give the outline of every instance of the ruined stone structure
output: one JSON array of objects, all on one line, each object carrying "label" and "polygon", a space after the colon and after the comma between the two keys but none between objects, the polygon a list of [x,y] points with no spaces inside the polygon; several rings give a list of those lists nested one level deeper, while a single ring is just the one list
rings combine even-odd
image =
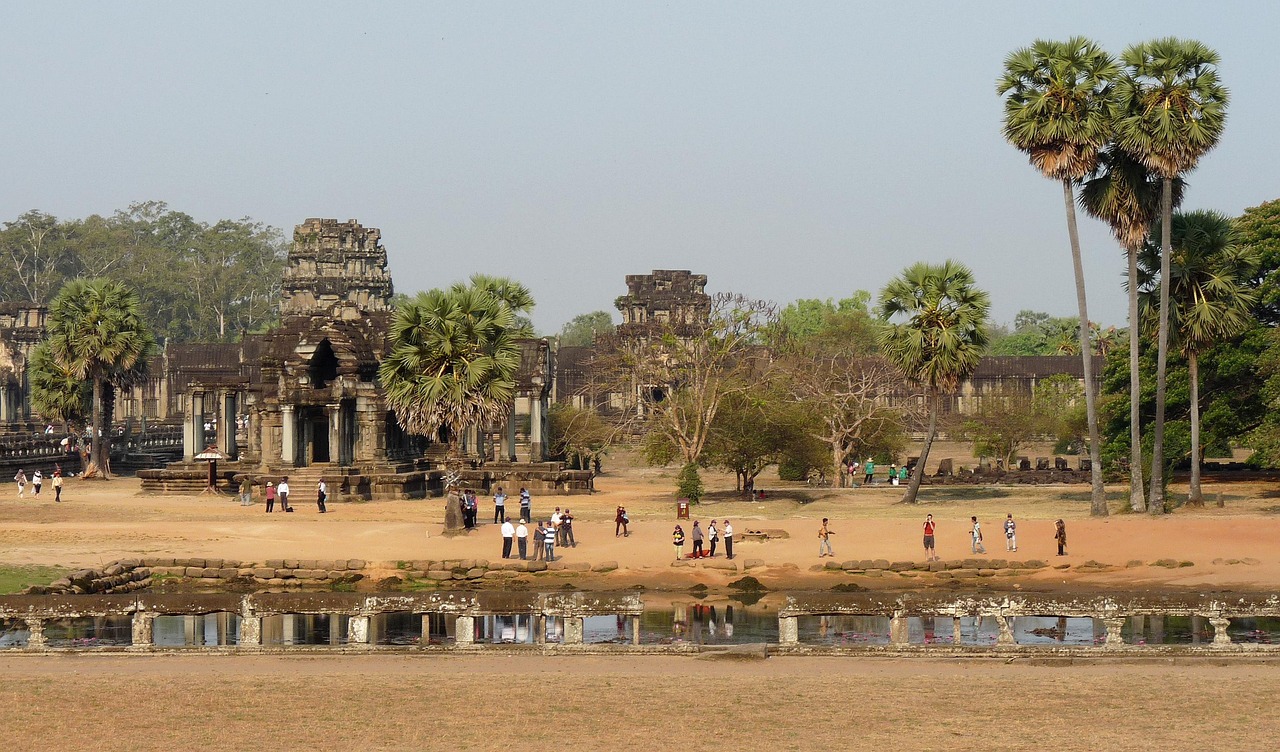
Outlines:
[{"label": "ruined stone structure", "polygon": [[624,339],[635,339],[650,336],[656,331],[672,330],[679,336],[690,336],[705,326],[711,307],[711,298],[705,291],[708,276],[684,270],[655,270],[649,275],[626,275],[628,293],[615,299],[615,306],[622,315],[623,322],[617,327],[617,335]]},{"label": "ruined stone structure", "polygon": [[35,304],[19,302],[0,302],[0,425],[31,419],[30,390],[27,369],[31,351],[45,336],[47,308]]}]

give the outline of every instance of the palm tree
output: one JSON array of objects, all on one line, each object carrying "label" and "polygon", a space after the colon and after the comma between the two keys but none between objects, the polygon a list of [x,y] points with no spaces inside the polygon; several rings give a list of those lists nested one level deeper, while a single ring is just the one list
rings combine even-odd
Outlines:
[{"label": "palm tree", "polygon": [[53,358],[48,340],[37,345],[31,352],[28,370],[30,375],[31,403],[37,413],[47,421],[61,423],[70,431],[69,424],[82,421],[91,398],[87,384]]},{"label": "palm tree", "polygon": [[459,439],[465,429],[505,416],[514,396],[516,374],[520,364],[520,349],[514,334],[515,314],[509,305],[486,288],[474,285],[422,293],[397,309],[392,319],[390,352],[381,365],[379,374],[389,402],[403,428],[409,433],[432,436],[446,428],[450,459],[456,461]]},{"label": "palm tree", "polygon": [[50,306],[48,346],[50,357],[63,369],[74,377],[92,384],[91,454],[86,476],[109,477],[110,426],[104,426],[104,392],[108,384],[143,371],[155,347],[154,339],[140,317],[140,304],[137,294],[125,285],[106,279],[81,279],[67,282]]},{"label": "palm tree", "polygon": [[[962,264],[947,261],[940,265],[918,263],[904,270],[900,276],[890,282],[880,294],[879,310],[890,324],[879,331],[878,341],[885,357],[910,378],[926,387],[929,401],[928,430],[923,448],[902,501],[906,503],[915,503],[937,427],[941,392],[953,390],[974,371],[988,343],[987,320],[990,303],[987,293],[977,288],[970,270]],[[894,322],[894,317],[906,317],[901,321]]]},{"label": "palm tree", "polygon": [[[1140,331],[1138,292],[1138,254],[1147,239],[1152,223],[1158,217],[1162,181],[1139,160],[1113,144],[1101,152],[1098,165],[1081,187],[1080,204],[1086,212],[1108,224],[1117,240],[1125,250],[1128,264],[1127,289],[1129,306],[1128,319],[1130,374],[1130,505],[1133,511],[1144,511],[1146,503],[1143,481],[1140,409],[1139,343]],[[1181,179],[1174,179],[1174,204],[1180,203],[1184,184]]]},{"label": "palm tree", "polygon": [[[1260,260],[1256,248],[1238,243],[1233,219],[1209,210],[1173,214],[1170,235],[1172,246],[1168,284],[1162,284],[1159,275],[1164,259],[1154,239],[1145,246],[1141,259],[1144,302],[1149,311],[1157,306],[1161,297],[1155,288],[1167,288],[1170,304],[1168,318],[1174,340],[1188,360],[1191,410],[1191,475],[1188,504],[1203,506],[1200,472],[1201,459],[1198,356],[1200,352],[1220,341],[1232,338],[1246,330],[1253,323],[1252,310],[1258,299],[1256,291],[1250,287],[1251,277]],[[1162,237],[1161,226],[1153,236]]]},{"label": "palm tree", "polygon": [[535,301],[530,291],[522,284],[509,278],[476,273],[470,277],[469,283],[455,283],[450,289],[455,292],[465,292],[469,287],[486,290],[508,306],[515,315],[515,321],[512,334],[517,338],[535,337],[532,322],[526,315],[535,307]]},{"label": "palm tree", "polygon": [[1131,46],[1121,56],[1127,70],[1117,83],[1117,115],[1114,134],[1119,147],[1132,154],[1162,179],[1160,216],[1162,220],[1159,320],[1157,351],[1156,413],[1153,428],[1153,450],[1148,510],[1153,515],[1165,512],[1163,480],[1166,373],[1169,333],[1169,290],[1173,196],[1173,181],[1196,166],[1200,158],[1217,144],[1225,125],[1228,92],[1217,77],[1218,54],[1200,42],[1169,37]]},{"label": "palm tree", "polygon": [[1110,140],[1114,110],[1111,88],[1118,71],[1115,60],[1097,44],[1083,37],[1074,37],[1064,42],[1038,40],[1030,47],[1013,51],[1006,60],[1004,73],[996,87],[1004,97],[1004,134],[1009,143],[1028,154],[1031,163],[1046,177],[1062,183],[1078,304],[1080,353],[1082,358],[1090,445],[1092,488],[1091,514],[1101,516],[1108,514],[1102,476],[1097,407],[1098,384],[1094,381],[1084,277],[1075,212],[1074,186],[1097,165],[1099,150]]}]

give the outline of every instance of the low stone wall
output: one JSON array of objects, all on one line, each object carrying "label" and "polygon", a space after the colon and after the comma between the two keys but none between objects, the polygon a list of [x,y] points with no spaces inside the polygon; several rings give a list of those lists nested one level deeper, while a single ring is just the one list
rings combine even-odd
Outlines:
[{"label": "low stone wall", "polygon": [[220,583],[247,582],[269,587],[300,587],[321,588],[340,583],[354,583],[364,578],[365,561],[356,559],[324,560],[273,559],[262,562],[245,562],[237,560],[205,558],[148,558],[143,561],[156,578],[171,577]]},{"label": "low stone wall", "polygon": [[119,560],[110,563],[101,569],[84,569],[76,571],[45,586],[32,586],[21,592],[28,595],[64,595],[128,593],[146,589],[152,585],[151,569],[143,565],[140,560]]}]

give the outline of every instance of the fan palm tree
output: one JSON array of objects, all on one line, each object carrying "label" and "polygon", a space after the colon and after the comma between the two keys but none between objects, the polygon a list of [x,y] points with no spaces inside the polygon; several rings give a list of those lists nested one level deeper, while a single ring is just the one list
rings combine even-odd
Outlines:
[{"label": "fan palm tree", "polygon": [[1114,136],[1119,147],[1132,154],[1162,179],[1160,216],[1162,220],[1159,322],[1157,337],[1157,388],[1148,512],[1159,515],[1165,511],[1163,480],[1164,465],[1163,450],[1170,303],[1166,283],[1171,280],[1170,262],[1174,179],[1195,168],[1200,158],[1217,144],[1225,125],[1228,91],[1218,82],[1218,54],[1200,42],[1169,37],[1131,46],[1121,55],[1126,70],[1117,83],[1117,113]]},{"label": "fan palm tree", "polygon": [[[1089,214],[1108,224],[1117,240],[1125,250],[1128,264],[1127,280],[1130,377],[1130,505],[1133,511],[1142,511],[1147,507],[1143,481],[1140,406],[1139,346],[1140,334],[1138,286],[1138,256],[1159,213],[1162,180],[1141,161],[1113,144],[1101,152],[1098,165],[1081,187],[1080,206]],[[1174,204],[1180,204],[1184,183],[1180,178],[1173,181]]]},{"label": "fan palm tree", "polygon": [[456,459],[463,430],[505,416],[515,393],[515,377],[520,364],[520,350],[514,334],[515,314],[509,305],[487,288],[474,285],[422,293],[396,310],[391,323],[390,350],[378,372],[389,402],[401,426],[409,433],[432,436],[446,428],[449,458]]},{"label": "fan palm tree", "polygon": [[1244,332],[1253,322],[1252,310],[1259,297],[1249,283],[1260,260],[1255,247],[1237,243],[1237,235],[1232,218],[1209,210],[1173,214],[1170,234],[1172,248],[1167,285],[1161,283],[1160,273],[1164,260],[1157,238],[1162,236],[1163,227],[1159,227],[1144,249],[1140,260],[1144,302],[1149,311],[1159,305],[1161,288],[1167,288],[1170,306],[1168,317],[1173,341],[1188,359],[1191,411],[1191,475],[1188,504],[1203,506],[1200,471],[1201,459],[1198,355],[1206,348]]},{"label": "fan palm tree", "polygon": [[154,339],[140,317],[140,304],[137,294],[125,285],[106,279],[81,279],[67,282],[50,306],[48,348],[50,357],[67,373],[92,385],[91,452],[86,477],[109,477],[110,426],[104,426],[104,392],[107,385],[127,374],[139,374],[156,347]]},{"label": "fan palm tree", "polygon": [[536,305],[530,290],[522,284],[509,278],[475,273],[470,278],[468,283],[455,283],[450,289],[455,292],[463,292],[470,288],[486,290],[508,306],[515,315],[515,323],[513,327],[513,335],[518,338],[534,337],[534,329],[531,321],[527,316]]},{"label": "fan palm tree", "polygon": [[[1075,211],[1074,186],[1096,166],[1100,149],[1111,139],[1114,112],[1112,86],[1119,71],[1115,60],[1097,44],[1083,37],[1074,37],[1064,42],[1037,40],[1032,46],[1014,51],[1006,59],[1003,74],[997,85],[998,93],[1004,96],[1004,135],[1009,142],[1027,154],[1032,165],[1046,177],[1062,183],[1080,322],[1088,322],[1085,285]],[[1098,386],[1093,377],[1093,361],[1087,325],[1078,326],[1085,387],[1086,408],[1090,442],[1092,489],[1091,514],[1104,516],[1108,513],[1101,469],[1097,401]]]},{"label": "fan palm tree", "polygon": [[37,345],[31,352],[29,367],[32,407],[46,420],[63,424],[70,431],[69,423],[82,421],[92,401],[88,384],[56,361],[51,354],[48,340]]},{"label": "fan palm tree", "polygon": [[971,271],[962,264],[948,261],[940,265],[918,263],[906,269],[880,293],[879,311],[890,324],[879,331],[878,341],[885,357],[911,379],[925,386],[928,394],[928,427],[923,447],[902,502],[915,503],[937,427],[940,395],[953,390],[974,371],[988,343],[987,321],[990,304],[988,293],[977,288]]}]

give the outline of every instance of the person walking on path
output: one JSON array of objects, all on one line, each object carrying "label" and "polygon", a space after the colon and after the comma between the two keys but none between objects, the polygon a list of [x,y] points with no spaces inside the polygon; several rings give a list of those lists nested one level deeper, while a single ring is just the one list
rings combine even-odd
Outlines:
[{"label": "person walking on path", "polygon": [[1058,519],[1055,523],[1055,539],[1058,549],[1057,556],[1066,556],[1065,550],[1067,538],[1064,520]]},{"label": "person walking on path", "polygon": [[498,487],[494,497],[494,524],[506,522],[505,508],[506,496],[501,487]]},{"label": "person walking on path", "polygon": [[532,520],[531,509],[531,496],[527,489],[522,487],[519,494],[520,500],[520,510],[521,518],[527,522]]},{"label": "person walking on path", "polygon": [[700,522],[695,520],[692,527],[691,534],[693,548],[692,551],[692,558],[697,559],[702,558],[704,554],[703,548],[704,538],[704,533],[700,526]]},{"label": "person walking on path", "polygon": [[275,503],[277,496],[277,490],[272,481],[267,481],[265,489],[266,513],[272,513],[274,508]]},{"label": "person walking on path", "polygon": [[513,538],[515,534],[515,528],[510,521],[503,520],[501,524],[501,534],[503,539],[502,548],[502,558],[507,559],[511,558],[512,546]]},{"label": "person walking on path", "polygon": [[823,518],[818,534],[820,542],[820,558],[827,556],[835,556],[829,539],[831,534],[828,525],[829,521],[828,518]]},{"label": "person walking on path", "polygon": [[515,529],[515,534],[517,543],[519,559],[523,560],[527,560],[527,548],[528,530],[523,519],[517,525]]},{"label": "person walking on path", "polygon": [[932,514],[927,514],[923,527],[923,542],[926,554],[926,561],[938,561],[941,559],[936,555],[935,538],[936,527]]},{"label": "person walking on path", "polygon": [[1006,551],[1017,552],[1016,529],[1016,524],[1010,512],[1007,517],[1004,523],[1004,530],[1006,537]]},{"label": "person walking on path", "polygon": [[871,485],[874,477],[875,465],[872,457],[868,457],[864,464],[864,470],[865,476],[864,481],[864,485]]},{"label": "person walking on path", "polygon": [[716,521],[714,519],[709,522],[707,533],[710,543],[710,547],[708,557],[714,558],[720,537],[720,533],[716,525]]},{"label": "person walking on path", "polygon": [[628,528],[629,520],[629,516],[623,506],[619,506],[616,511],[615,520],[615,537],[625,537],[629,536]]},{"label": "person walking on path", "polygon": [[554,525],[549,520],[544,530],[545,561],[550,562],[555,561],[554,551],[556,544],[556,539],[557,531]]},{"label": "person walking on path", "polygon": [[561,528],[563,532],[563,546],[572,547],[576,547],[576,541],[574,537],[572,524],[574,518],[567,507],[561,517]]},{"label": "person walking on path", "polygon": [[63,477],[60,469],[55,470],[55,471],[51,482],[55,492],[55,502],[60,502],[63,485]]},{"label": "person walking on path", "polygon": [[25,490],[28,480],[26,475],[23,469],[19,469],[15,475],[14,478],[18,488],[18,498],[24,498],[25,494]]},{"label": "person walking on path", "polygon": [[31,483],[33,491],[33,498],[39,499],[43,480],[43,476],[41,471],[38,469],[33,472],[31,479]]},{"label": "person walking on path", "polygon": [[322,477],[318,482],[317,491],[317,504],[319,513],[326,513],[327,490],[327,486]]},{"label": "person walking on path", "polygon": [[288,476],[284,476],[277,487],[277,494],[280,502],[281,508],[283,512],[291,512],[293,511],[288,502],[289,492]]},{"label": "person walking on path", "polygon": [[986,553],[983,541],[983,537],[977,517],[973,516],[971,519],[973,525],[971,532],[971,553]]},{"label": "person walking on path", "polygon": [[685,539],[685,534],[681,526],[677,524],[674,529],[673,534],[673,543],[675,551],[675,559],[679,560],[683,559],[683,550]]},{"label": "person walking on path", "polygon": [[542,521],[538,521],[536,527],[532,533],[534,551],[532,560],[536,562],[542,560],[545,554],[545,548],[544,543],[546,531]]},{"label": "person walking on path", "polygon": [[241,506],[250,506],[252,503],[251,493],[252,495],[252,484],[248,475],[244,475],[242,479],[239,489],[240,502]]},{"label": "person walking on path", "polygon": [[733,559],[733,529],[728,519],[723,521],[723,532],[726,557],[729,561]]}]

